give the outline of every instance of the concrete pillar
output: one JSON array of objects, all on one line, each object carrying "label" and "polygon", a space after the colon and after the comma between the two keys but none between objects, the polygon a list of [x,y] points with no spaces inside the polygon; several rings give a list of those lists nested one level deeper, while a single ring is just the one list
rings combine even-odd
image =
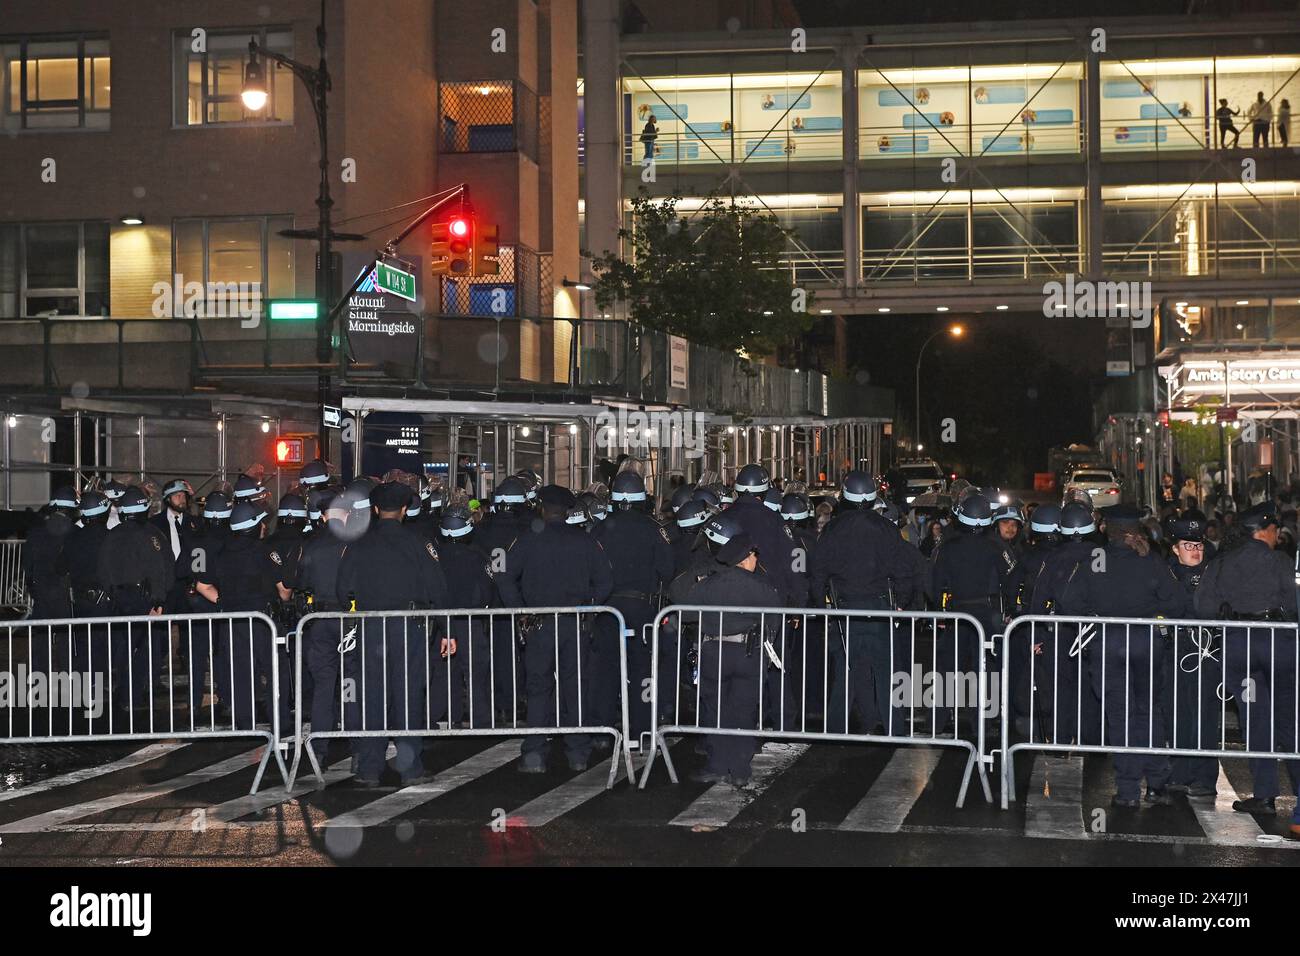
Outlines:
[{"label": "concrete pillar", "polygon": [[1085,131],[1086,185],[1084,214],[1086,250],[1084,268],[1087,275],[1095,279],[1102,275],[1102,218],[1103,208],[1101,190],[1100,56],[1089,48],[1085,80]]},{"label": "concrete pillar", "polygon": [[585,126],[585,176],[584,191],[587,247],[595,255],[617,250],[621,203],[621,153],[619,63],[619,5],[617,0],[585,0],[583,7],[584,42],[583,55]]},{"label": "concrete pillar", "polygon": [[845,298],[850,298],[855,294],[861,272],[861,248],[860,233],[861,221],[858,180],[859,131],[858,108],[859,102],[857,76],[858,43],[850,42],[841,47],[842,123],[842,178],[843,182],[842,229],[845,268],[843,282]]}]

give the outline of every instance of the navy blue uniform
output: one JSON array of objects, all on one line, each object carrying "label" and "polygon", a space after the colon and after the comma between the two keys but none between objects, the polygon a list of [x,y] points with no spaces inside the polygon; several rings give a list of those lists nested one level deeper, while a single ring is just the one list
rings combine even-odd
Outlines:
[{"label": "navy blue uniform", "polygon": [[[1034,657],[1034,738],[1060,743],[1078,742],[1097,745],[1101,739],[1101,718],[1099,698],[1093,690],[1091,672],[1085,663],[1092,650],[1075,646],[1079,631],[1078,625],[1053,623],[1035,627],[1034,639],[1037,650]],[[1093,558],[1093,549],[1099,546],[1092,540],[1071,535],[1049,553],[1033,587],[1028,613],[1076,616],[1090,613],[1082,601],[1080,583]]]},{"label": "navy blue uniform", "polygon": [[[611,565],[614,583],[608,602],[623,614],[625,625],[633,633],[627,642],[628,684],[625,691],[628,695],[630,734],[634,740],[650,729],[649,681],[651,674],[651,643],[644,630],[653,620],[660,602],[661,592],[673,579],[674,563],[671,545],[663,527],[648,514],[633,507],[613,511],[594,533]],[[602,633],[594,643],[589,701],[591,719],[599,724],[616,725],[619,718],[619,685],[621,680],[617,643]],[[609,618],[596,623],[599,628],[608,628]]]},{"label": "navy blue uniform", "polygon": [[[812,554],[809,582],[812,607],[823,608],[828,592],[832,592],[839,608],[862,610],[896,610],[899,584],[911,594],[911,563],[902,550],[908,547],[890,521],[868,509],[848,508],[838,513],[824,529]],[[855,707],[866,732],[871,732],[877,723],[884,723],[887,732],[905,733],[903,709],[889,706],[892,673],[911,670],[908,645],[884,620],[852,620],[847,637],[843,634],[843,624],[831,621],[824,639],[832,670],[827,719],[827,732],[848,733],[848,717]]]},{"label": "navy blue uniform", "polygon": [[[1188,749],[1217,749],[1220,744],[1220,698],[1223,688],[1222,642],[1214,630],[1207,628],[1177,627],[1169,643],[1169,659],[1166,663],[1164,698],[1167,731],[1174,747]],[[1218,760],[1211,757],[1173,757],[1171,784],[1213,791],[1217,788]],[[1207,566],[1205,562],[1193,566],[1183,565],[1172,556],[1166,563],[1180,586],[1181,604],[1176,616],[1180,618],[1195,618],[1194,595]]]},{"label": "navy blue uniform", "polygon": [[[759,701],[763,676],[768,660],[762,648],[763,637],[776,638],[780,632],[759,635],[760,615],[741,612],[699,615],[699,634],[696,639],[699,666],[699,726],[759,730]],[[779,594],[763,572],[720,566],[718,570],[693,583],[686,594],[689,603],[706,606],[768,607],[779,606]],[[751,775],[751,761],[759,745],[757,736],[710,735],[703,738],[707,758],[706,771],[729,777],[733,783],[746,783]]]},{"label": "navy blue uniform", "polygon": [[[1091,640],[1089,663],[1094,690],[1101,695],[1106,723],[1106,743],[1129,747],[1163,747],[1167,739],[1159,697],[1168,653],[1158,628],[1123,625],[1103,625]],[[1127,544],[1113,543],[1105,546],[1104,561],[1089,562],[1081,574],[1079,599],[1085,613],[1105,617],[1147,618],[1175,616],[1185,601],[1174,575],[1156,555],[1139,553]],[[1162,792],[1169,781],[1169,761],[1163,756],[1125,753],[1114,755],[1117,798],[1128,801],[1140,799],[1140,783],[1145,776],[1149,791]]]},{"label": "navy blue uniform", "polygon": [[[1061,545],[1054,536],[1035,539],[1025,545],[1014,568],[1004,581],[1003,606],[1012,617],[1042,612],[1033,608],[1033,591],[1051,553]],[[1014,718],[1028,718],[1031,698],[1039,711],[1039,722],[1045,715],[1050,723],[1050,712],[1042,709],[1043,697],[1030,694],[1034,673],[1033,646],[1040,643],[1049,630],[1037,624],[1032,629],[1023,625],[1013,631],[1014,642],[1009,649],[1010,681],[1009,695]]]},{"label": "navy blue uniform", "polygon": [[[1243,731],[1250,750],[1295,753],[1297,643],[1294,631],[1226,626],[1224,633],[1225,692],[1234,694]],[[1296,621],[1294,570],[1285,555],[1269,548],[1266,543],[1253,538],[1224,551],[1208,563],[1194,597],[1198,618],[1228,619],[1235,614],[1239,619]],[[1251,759],[1255,798],[1275,799],[1280,789],[1276,759]],[[1300,760],[1285,760],[1285,766],[1296,792],[1300,792]]]},{"label": "navy blue uniform", "polygon": [[[412,730],[426,729],[426,696],[430,653],[429,640],[439,641],[441,634],[426,634],[423,618],[415,615],[365,619],[361,627],[345,620],[345,625],[357,630],[356,647],[344,655],[344,673],[358,687],[359,700],[347,701],[344,730],[353,731],[389,729]],[[343,602],[355,602],[356,611],[413,610],[448,607],[447,584],[433,545],[395,519],[383,518],[374,521],[367,532],[347,549],[340,564],[336,593]],[[360,780],[377,781],[385,764],[386,738],[380,735],[353,739]],[[404,782],[423,776],[421,739],[408,736],[396,738],[396,768]]]},{"label": "navy blue uniform", "polygon": [[[985,637],[991,638],[1002,630],[1002,574],[1008,566],[1005,551],[986,534],[958,525],[960,530],[941,542],[933,562],[932,591],[942,610],[969,614],[982,624]],[[946,675],[958,672],[955,687],[969,687],[970,675],[978,676],[983,652],[977,630],[957,622],[952,625],[942,624],[936,627],[935,670],[947,682]],[[968,714],[975,714],[976,702],[965,700],[960,702],[948,701],[949,706],[937,709],[936,733],[945,731],[956,707],[965,706]]]},{"label": "navy blue uniform", "polygon": [[[342,634],[340,618],[327,618],[313,620],[300,636],[302,657],[311,680],[310,694],[304,687],[304,697],[310,699],[310,722],[313,733],[337,730],[341,712],[340,685],[341,655],[339,649]],[[326,521],[308,536],[295,565],[293,587],[308,594],[308,612],[331,613],[346,610],[337,590],[340,565],[349,544],[337,533],[343,524],[336,519]],[[313,749],[320,758],[327,748],[317,743]]]},{"label": "navy blue uniform", "polygon": [[[226,673],[225,684],[229,683],[229,648],[215,641],[215,632],[209,623],[195,620],[189,629],[186,649],[188,657],[190,706],[196,722],[207,719],[210,724],[217,714],[218,706],[223,716],[229,707],[229,693],[222,699],[219,690],[218,673]],[[225,521],[213,520],[189,541],[187,551],[178,560],[176,573],[181,574],[181,562],[185,563],[184,574],[191,584],[198,581],[232,535]],[[193,591],[187,595],[186,613],[211,613],[214,606],[201,595]],[[213,692],[206,716],[202,711],[205,687]],[[209,663],[213,666],[212,679],[208,679]]]},{"label": "navy blue uniform", "polygon": [[[73,607],[70,599],[68,575],[61,570],[61,556],[74,528],[73,522],[66,514],[56,511],[48,514],[29,530],[21,552],[21,565],[25,576],[28,593],[32,600],[30,620],[58,620],[72,617]],[[47,673],[52,670],[67,671],[69,659],[68,634],[64,629],[32,628],[28,631],[30,639],[30,666],[33,673]]]},{"label": "navy blue uniform", "polygon": [[[175,564],[170,547],[147,521],[131,518],[122,521],[108,532],[100,549],[98,576],[108,590],[112,616],[119,617],[147,615],[153,608],[162,608],[173,583]],[[167,668],[169,653],[169,626],[150,624],[112,625],[110,646],[115,709],[127,707],[128,667],[133,707],[143,707],[149,699],[154,679]]]},{"label": "navy blue uniform", "polygon": [[806,599],[806,582],[796,575],[795,541],[790,530],[778,514],[765,506],[759,497],[743,493],[727,510],[728,514],[737,519],[757,549],[759,566],[767,575],[769,583],[776,588],[780,597],[779,606],[804,606]]},{"label": "navy blue uniform", "polygon": [[[495,713],[517,718],[513,689],[516,685],[512,636],[509,629],[494,629],[491,617],[451,618],[450,634],[457,642],[457,652],[448,659],[435,656],[431,687],[432,715],[435,721],[446,715],[453,724],[463,720],[466,709],[465,686],[469,688],[469,721],[472,728],[493,728]],[[494,588],[487,558],[474,544],[461,538],[443,537],[438,544],[440,562],[456,608],[487,608],[492,606]]]},{"label": "navy blue uniform", "polygon": [[[572,607],[604,604],[613,590],[614,578],[608,558],[593,536],[557,520],[524,531],[506,554],[504,570],[494,572],[494,578],[506,607]],[[577,615],[542,615],[538,628],[525,636],[523,655],[528,726],[575,726],[592,721],[583,713],[578,676],[589,672],[591,633]],[[569,734],[564,742],[570,766],[585,767],[593,744],[588,734]],[[538,734],[525,736],[521,750],[524,765],[534,767],[546,765],[547,740]]]}]

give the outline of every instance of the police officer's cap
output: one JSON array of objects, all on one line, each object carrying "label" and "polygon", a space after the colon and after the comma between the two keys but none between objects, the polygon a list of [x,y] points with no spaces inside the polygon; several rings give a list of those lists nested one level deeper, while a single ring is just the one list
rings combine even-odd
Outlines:
[{"label": "police officer's cap", "polygon": [[49,503],[50,506],[55,508],[76,509],[78,506],[77,498],[74,489],[70,486],[61,486],[52,493]]},{"label": "police officer's cap", "polygon": [[286,493],[280,500],[277,511],[277,517],[284,518],[306,518],[308,514],[306,504],[300,495],[292,493]]},{"label": "police officer's cap", "polygon": [[675,517],[677,525],[681,528],[694,528],[704,523],[708,520],[712,510],[702,499],[692,498],[685,503],[676,513]]},{"label": "police officer's cap", "polygon": [[1119,504],[1107,508],[1105,515],[1107,525],[1114,527],[1137,528],[1141,525],[1146,516],[1140,506]]},{"label": "police officer's cap", "polygon": [[748,534],[741,530],[720,548],[716,556],[716,560],[729,566],[737,565],[747,558],[750,554],[756,551],[756,547]]},{"label": "police officer's cap", "polygon": [[1060,531],[1061,508],[1054,504],[1042,504],[1035,508],[1031,514],[1029,522],[1031,530],[1037,533],[1054,533]]},{"label": "police officer's cap", "polygon": [[439,521],[440,533],[446,537],[457,538],[469,533],[474,529],[469,509],[463,506],[453,506],[445,510]]},{"label": "police officer's cap", "polygon": [[1167,524],[1166,532],[1171,541],[1188,541],[1199,542],[1204,540],[1205,521],[1193,517],[1184,516],[1179,518],[1170,520]]},{"label": "police officer's cap", "polygon": [[123,495],[127,489],[127,486],[115,480],[111,480],[106,483],[102,489],[105,496],[112,502],[117,502]]},{"label": "police officer's cap", "polygon": [[578,502],[571,490],[558,485],[551,484],[541,487],[538,492],[538,496],[543,505],[567,509],[571,508]]},{"label": "police officer's cap", "polygon": [[248,475],[241,475],[235,484],[233,493],[235,500],[239,500],[260,497],[265,494],[265,489],[260,481]]},{"label": "police officer's cap", "polygon": [[79,510],[82,518],[93,518],[106,514],[110,506],[108,499],[101,492],[87,491],[82,496],[79,503]]},{"label": "police officer's cap", "polygon": [[1263,502],[1241,513],[1238,517],[1239,523],[1246,529],[1252,532],[1260,531],[1272,526],[1280,527],[1281,523],[1274,505],[1268,502]]},{"label": "police officer's cap", "polygon": [[802,495],[790,493],[783,496],[781,503],[781,514],[784,519],[790,521],[797,521],[807,519],[810,515],[810,501]]},{"label": "police officer's cap", "polygon": [[494,488],[492,495],[492,502],[497,505],[526,504],[528,497],[528,489],[523,480],[517,477],[507,477]]},{"label": "police officer's cap", "polygon": [[408,486],[399,482],[391,481],[382,483],[371,492],[371,502],[381,510],[386,512],[399,511],[405,509],[411,497],[411,491]]},{"label": "police officer's cap", "polygon": [[192,497],[194,493],[192,485],[187,480],[178,478],[170,481],[164,486],[161,494],[163,499],[166,499],[177,493],[183,493],[188,496]]},{"label": "police officer's cap", "polygon": [[962,524],[968,527],[986,527],[992,524],[993,518],[993,508],[987,496],[977,489],[970,488],[964,491],[955,511],[956,519]]},{"label": "police officer's cap", "polygon": [[231,517],[232,507],[228,497],[224,493],[213,491],[206,496],[204,504],[203,516],[208,519],[227,519]]},{"label": "police officer's cap", "polygon": [[616,475],[611,484],[611,499],[616,502],[640,502],[646,500],[646,492],[644,480],[640,474],[631,470],[626,470]]},{"label": "police officer's cap", "polygon": [[670,502],[671,511],[675,514],[679,512],[682,507],[691,500],[695,493],[695,489],[692,485],[682,484],[676,488],[672,495]]},{"label": "police officer's cap", "polygon": [[736,477],[734,487],[737,492],[756,494],[762,494],[770,488],[770,476],[766,468],[760,464],[750,463],[741,468]]},{"label": "police officer's cap", "polygon": [[844,499],[855,503],[870,502],[875,500],[878,490],[877,482],[873,476],[866,472],[855,469],[847,473],[843,478],[841,484],[841,494]]},{"label": "police officer's cap", "polygon": [[737,519],[729,513],[724,511],[717,514],[708,520],[704,527],[704,534],[711,541],[720,545],[725,544],[737,535],[743,532],[743,527]]},{"label": "police officer's cap", "polygon": [[779,514],[781,509],[782,495],[778,488],[770,487],[764,494],[763,501],[764,506]]},{"label": "police officer's cap", "polygon": [[133,486],[126,489],[118,502],[118,509],[120,514],[128,516],[137,516],[147,513],[149,506],[148,496],[139,488]]},{"label": "police officer's cap", "polygon": [[321,459],[317,458],[304,465],[299,474],[299,483],[309,488],[326,484],[330,480],[327,466]]},{"label": "police officer's cap", "polygon": [[1023,525],[1025,521],[1022,507],[1018,501],[1012,500],[1005,503],[999,503],[994,509],[992,517],[994,522],[1005,520],[1014,520]]},{"label": "police officer's cap", "polygon": [[230,524],[231,531],[238,532],[251,530],[260,524],[267,517],[267,513],[258,503],[251,501],[240,501],[233,506]]},{"label": "police officer's cap", "polygon": [[1077,501],[1070,501],[1062,507],[1059,528],[1061,534],[1068,536],[1086,535],[1096,530],[1092,510],[1089,506]]}]

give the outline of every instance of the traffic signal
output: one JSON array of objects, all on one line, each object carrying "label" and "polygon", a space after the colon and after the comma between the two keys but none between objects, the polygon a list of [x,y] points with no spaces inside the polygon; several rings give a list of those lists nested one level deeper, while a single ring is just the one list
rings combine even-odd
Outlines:
[{"label": "traffic signal", "polygon": [[304,440],[300,437],[277,436],[274,448],[276,465],[302,465],[304,458]]},{"label": "traffic signal", "polygon": [[474,233],[473,274],[477,276],[494,275],[499,274],[499,261],[498,226],[494,224],[490,225],[481,225]]},{"label": "traffic signal", "polygon": [[470,276],[473,270],[473,252],[474,232],[472,220],[464,215],[459,215],[448,221],[449,247],[448,272],[457,276]]},{"label": "traffic signal", "polygon": [[432,227],[431,262],[431,270],[433,274],[438,275],[448,272],[450,255],[449,243],[450,239],[449,224],[445,223],[434,223]]}]

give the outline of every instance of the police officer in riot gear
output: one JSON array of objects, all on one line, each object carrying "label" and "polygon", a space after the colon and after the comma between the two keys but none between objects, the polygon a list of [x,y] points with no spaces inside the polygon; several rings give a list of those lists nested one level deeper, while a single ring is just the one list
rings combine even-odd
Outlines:
[{"label": "police officer in riot gear", "polygon": [[[58,570],[61,555],[77,520],[77,501],[75,493],[70,486],[62,486],[54,492],[38,523],[29,530],[21,555],[21,563],[32,605],[29,617],[33,620],[57,620],[71,617],[72,609],[69,597],[67,576]],[[32,638],[33,672],[49,671],[49,642],[44,635]],[[60,651],[55,640],[55,661],[66,659],[66,644]]]},{"label": "police officer in riot gear", "polygon": [[[439,632],[436,620],[433,633],[426,634],[425,618],[416,615],[362,619],[353,647],[344,652],[344,676],[356,682],[358,700],[345,702],[345,730],[424,729],[428,678],[425,662],[433,656],[449,657],[457,652],[454,639]],[[386,482],[370,492],[376,517],[369,529],[347,549],[340,564],[337,593],[350,609],[361,612],[392,610],[416,611],[448,607],[449,593],[435,547],[401,522],[412,490],[402,483]],[[386,738],[382,735],[352,738],[359,786],[376,787],[385,764]],[[423,745],[419,737],[395,737],[397,770],[404,785],[428,780],[421,761]],[[354,509],[348,519],[350,524],[357,513]]]},{"label": "police officer in riot gear", "polygon": [[[1158,630],[1150,626],[1102,625],[1093,640],[1089,662],[1094,688],[1104,688],[1106,741],[1128,747],[1159,747],[1165,744],[1164,713],[1154,697],[1163,683],[1163,673],[1168,655]],[[1117,505],[1107,509],[1106,546],[1099,559],[1089,560],[1079,576],[1079,608],[1082,613],[1104,617],[1154,618],[1176,616],[1185,601],[1169,568],[1151,551],[1139,508]],[[1167,804],[1171,801],[1166,791],[1170,770],[1167,757],[1119,752],[1114,757],[1116,792],[1111,804],[1125,808],[1140,807],[1140,784],[1145,777],[1148,803]]]},{"label": "police officer in riot gear", "polygon": [[[763,640],[775,638],[775,633],[762,633],[762,615],[740,611],[720,614],[706,613],[698,615],[699,703],[698,725],[708,727],[758,730],[761,685],[766,663]],[[721,545],[715,558],[722,568],[693,582],[684,596],[685,603],[721,607],[772,607],[779,601],[779,595],[759,567],[755,545],[742,529]],[[757,737],[715,734],[704,737],[705,767],[689,776],[692,781],[702,783],[726,782],[739,787],[750,783],[752,760],[760,745]]]},{"label": "police officer in riot gear", "polygon": [[[1294,572],[1286,556],[1276,550],[1280,521],[1273,505],[1267,501],[1240,513],[1220,553],[1208,564],[1193,598],[1198,617],[1228,621],[1293,622],[1297,619]],[[1230,623],[1224,629],[1225,693],[1233,693],[1249,750],[1295,753],[1297,643],[1294,630],[1233,627]],[[1275,801],[1280,789],[1276,759],[1252,758],[1253,795],[1232,805],[1239,812],[1275,814]],[[1300,758],[1283,761],[1296,792],[1300,793]],[[1292,833],[1300,836],[1300,806],[1291,822]]]},{"label": "police officer in riot gear", "polygon": [[[100,555],[108,535],[107,521],[110,507],[108,500],[101,492],[86,491],[81,497],[79,504],[80,525],[72,530],[60,555],[60,571],[66,574],[70,584],[73,616],[80,619],[101,618],[111,615],[109,591],[100,575]],[[108,627],[103,624],[94,624],[89,629],[77,628],[73,631],[72,666],[76,673],[104,673],[108,663]]]},{"label": "police officer in riot gear", "polygon": [[[1166,709],[1165,724],[1174,747],[1182,749],[1217,749],[1220,741],[1220,694],[1223,688],[1222,647],[1220,640],[1211,628],[1175,627],[1168,644],[1169,658],[1164,666],[1167,678],[1162,701]],[[1206,568],[1204,544],[1204,523],[1195,517],[1168,520],[1165,531],[1171,547],[1167,563],[1181,587],[1182,605],[1176,617],[1191,619],[1196,617],[1194,597]],[[1184,792],[1190,797],[1213,797],[1217,794],[1218,760],[1211,757],[1174,757],[1171,761],[1172,774],[1168,787],[1169,791]]]},{"label": "police officer in riot gear", "polygon": [[326,487],[330,481],[328,467],[321,459],[317,458],[305,464],[299,473],[298,482],[308,495],[312,490]]},{"label": "police officer in riot gear", "polygon": [[[663,589],[672,581],[674,566],[672,547],[664,528],[647,512],[648,502],[644,479],[634,470],[624,470],[614,477],[610,490],[615,509],[595,533],[613,572],[614,585],[608,601],[623,614],[625,626],[632,632],[627,644],[629,729],[633,742],[650,730],[650,703],[647,692],[651,673],[651,644],[643,629],[651,623],[661,603]],[[592,668],[594,698],[590,698],[593,721],[613,726],[619,713],[618,687],[621,680],[617,644],[607,637],[597,640]]]},{"label": "police officer in riot gear", "polygon": [[[205,687],[213,691],[208,714],[209,722],[229,717],[229,651],[213,640],[214,631],[207,621],[193,621],[189,631],[189,688],[191,711],[196,721],[203,717],[202,709]],[[197,591],[198,576],[207,570],[210,561],[223,549],[231,534],[229,526],[233,507],[226,492],[212,491],[204,499],[202,515],[203,523],[200,533],[192,538],[188,553],[181,559],[188,562],[186,573],[191,589],[187,594],[187,612],[192,613],[210,613],[213,605]],[[206,679],[210,662],[213,669],[210,681]],[[224,698],[220,692],[222,686],[227,689]]]},{"label": "police officer in riot gear", "polygon": [[795,545],[792,534],[779,517],[779,506],[776,511],[764,506],[764,498],[771,489],[770,477],[766,468],[758,464],[749,464],[739,469],[734,486],[736,498],[730,509],[751,539],[758,553],[760,563],[781,596],[783,606],[804,607],[807,601],[806,583],[801,580],[799,562],[794,553]]},{"label": "police officer in riot gear", "polygon": [[[1061,508],[1054,504],[1043,504],[1035,508],[1028,520],[1027,539],[1019,559],[1004,584],[1003,605],[1010,617],[1035,613],[1032,608],[1032,596],[1035,585],[1050,553],[1061,544],[1060,523]],[[1032,630],[1022,627],[1014,631],[1015,640],[1010,650],[1010,698],[1014,719],[1018,720],[1021,733],[1027,734],[1034,661],[1034,647],[1040,644],[1044,628],[1035,624]],[[1034,703],[1041,704],[1042,698],[1037,698]],[[1040,713],[1040,721],[1048,714]]]},{"label": "police officer in riot gear", "polygon": [[713,513],[704,500],[693,496],[677,510],[673,524],[677,534],[672,540],[674,578],[688,567],[696,550],[701,547],[701,529]]},{"label": "police officer in riot gear", "polygon": [[[507,553],[500,571],[494,563],[493,576],[506,607],[578,607],[604,604],[613,589],[615,580],[609,561],[596,538],[564,522],[574,499],[565,489],[551,486],[542,497],[542,521],[525,526]],[[542,615],[535,629],[523,621],[515,632],[524,642],[523,654],[528,726],[535,727],[579,725],[579,672],[588,677],[592,638],[577,615]],[[524,736],[519,771],[526,773],[546,773],[548,741],[541,735]],[[563,739],[567,760],[572,770],[585,770],[593,746],[589,734],[569,734]],[[582,722],[591,723],[591,718],[583,711]]]},{"label": "police officer in riot gear", "polygon": [[[910,571],[902,549],[907,547],[895,526],[871,508],[879,492],[875,479],[865,471],[851,470],[841,480],[841,509],[825,528],[813,553],[809,581],[813,608],[823,608],[828,595],[835,607],[858,610],[896,610],[896,591],[911,591],[911,581],[899,582]],[[888,620],[853,619],[845,636],[842,623],[829,622],[826,641],[833,670],[827,732],[848,733],[850,712],[855,708],[867,733],[883,722],[887,732],[904,732],[902,709],[889,706],[891,678],[895,671],[911,672],[910,661],[893,637]],[[848,694],[847,708],[845,702],[846,678]]]}]

